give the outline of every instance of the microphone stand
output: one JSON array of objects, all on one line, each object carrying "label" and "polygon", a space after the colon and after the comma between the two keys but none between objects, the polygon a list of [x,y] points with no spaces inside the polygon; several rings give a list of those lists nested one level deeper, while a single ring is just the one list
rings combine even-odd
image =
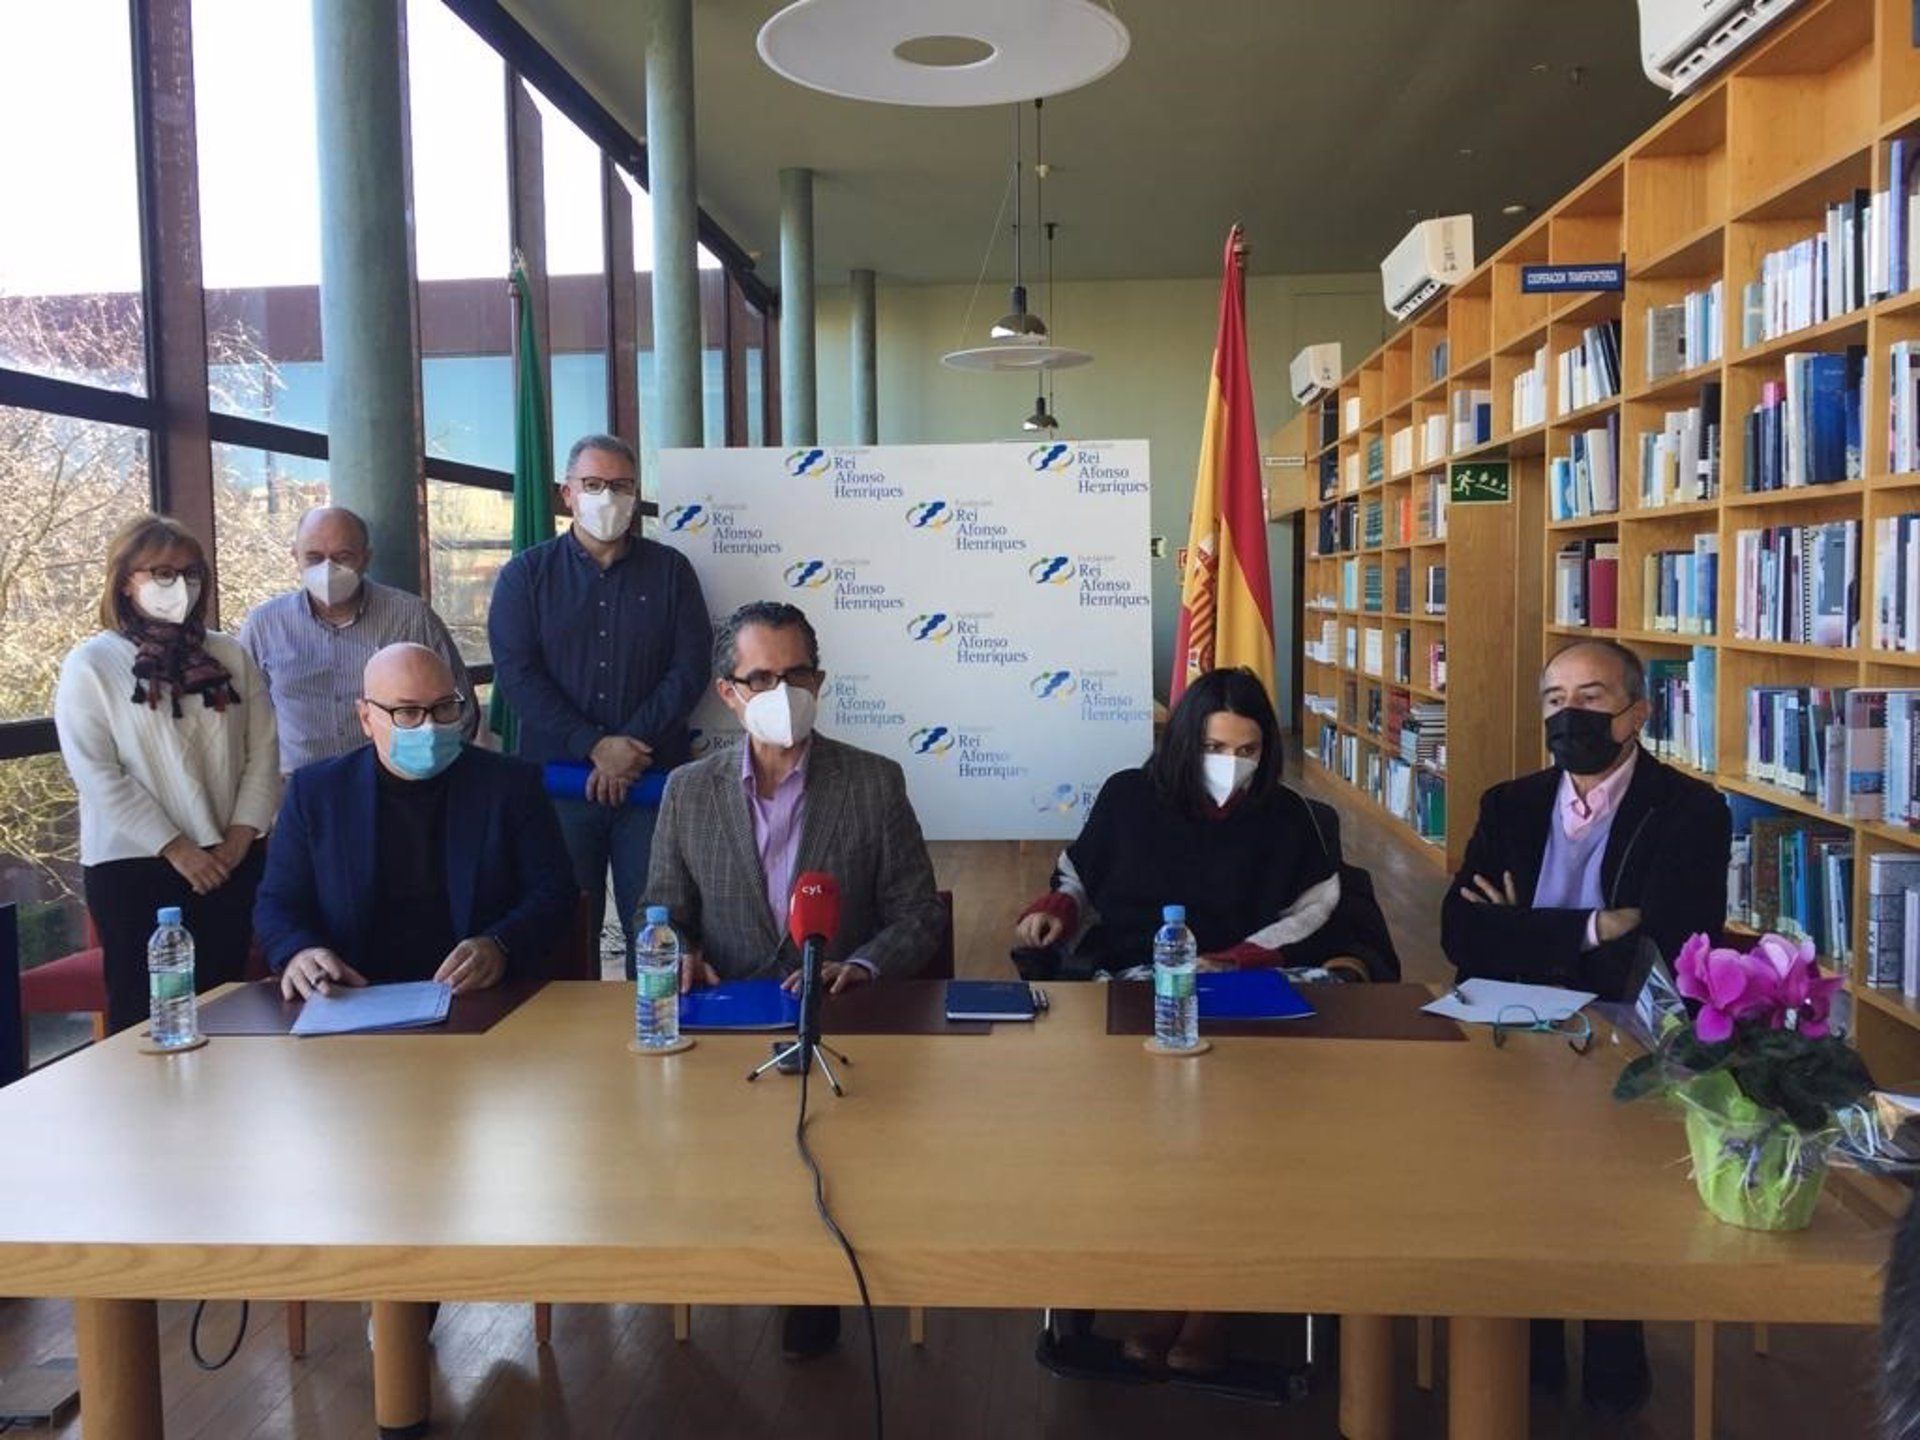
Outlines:
[{"label": "microphone stand", "polygon": [[801,999],[796,1040],[755,1068],[746,1078],[749,1084],[770,1069],[795,1061],[802,1072],[817,1062],[836,1097],[843,1097],[845,1093],[828,1060],[829,1056],[850,1068],[853,1062],[844,1054],[825,1044],[821,1037],[819,1010],[822,993],[820,966],[824,942],[819,936],[808,936],[803,944],[801,958]]}]

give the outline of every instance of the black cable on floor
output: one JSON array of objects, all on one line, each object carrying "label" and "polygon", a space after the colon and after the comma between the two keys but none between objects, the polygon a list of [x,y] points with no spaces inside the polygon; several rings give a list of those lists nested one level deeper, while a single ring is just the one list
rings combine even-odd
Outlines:
[{"label": "black cable on floor", "polygon": [[856,1281],[866,1325],[873,1393],[874,1440],[884,1440],[884,1414],[880,1367],[874,1312],[863,1271],[854,1248],[834,1218],[826,1201],[823,1175],[806,1140],[808,1113],[808,1080],[815,1058],[810,1052],[803,1056],[800,1080],[800,1103],[795,1135],[796,1149],[812,1177],[816,1210],[825,1227],[843,1251]]},{"label": "black cable on floor", "polygon": [[240,1302],[239,1320],[231,1345],[219,1359],[209,1362],[203,1354],[200,1343],[200,1329],[209,1301],[203,1300],[196,1304],[189,1330],[189,1346],[192,1359],[199,1369],[210,1372],[222,1369],[236,1356],[245,1338],[250,1318],[250,1302],[244,1300]]}]

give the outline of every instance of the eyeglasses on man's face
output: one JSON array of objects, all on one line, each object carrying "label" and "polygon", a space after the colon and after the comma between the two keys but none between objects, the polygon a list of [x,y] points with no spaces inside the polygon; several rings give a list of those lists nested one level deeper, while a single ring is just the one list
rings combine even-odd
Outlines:
[{"label": "eyeglasses on man's face", "polygon": [[597,476],[574,477],[572,482],[581,492],[590,495],[599,495],[607,493],[630,497],[637,494],[637,485],[635,480],[622,478],[605,478]]},{"label": "eyeglasses on man's face", "polygon": [[437,725],[450,725],[459,722],[465,714],[466,698],[457,694],[440,699],[430,705],[407,704],[391,705],[366,697],[366,703],[386,713],[397,728],[413,730],[430,721]]},{"label": "eyeglasses on man's face", "polygon": [[761,669],[751,671],[744,675],[728,675],[724,677],[730,684],[753,693],[765,693],[773,690],[783,683],[795,688],[813,690],[818,688],[824,673],[813,666],[801,665],[777,672]]}]

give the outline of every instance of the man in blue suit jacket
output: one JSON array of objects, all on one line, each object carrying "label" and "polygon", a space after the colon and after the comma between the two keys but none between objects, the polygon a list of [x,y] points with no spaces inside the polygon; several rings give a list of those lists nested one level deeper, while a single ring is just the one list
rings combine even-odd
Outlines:
[{"label": "man in blue suit jacket", "polygon": [[470,700],[459,694],[444,659],[423,645],[399,643],[377,652],[366,665],[358,716],[371,745],[298,770],[288,784],[256,903],[254,929],[287,997],[303,997],[343,985],[431,978],[451,984],[457,993],[540,974],[555,938],[566,930],[576,902],[575,882],[553,808],[534,766],[465,745],[462,720]]}]

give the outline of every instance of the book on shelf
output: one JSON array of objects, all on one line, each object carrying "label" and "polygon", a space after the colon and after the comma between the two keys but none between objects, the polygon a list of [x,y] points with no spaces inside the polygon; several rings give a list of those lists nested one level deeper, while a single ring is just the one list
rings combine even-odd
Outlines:
[{"label": "book on shelf", "polygon": [[1342,639],[1342,665],[1349,670],[1358,669],[1358,634],[1356,626],[1348,625],[1344,627]]},{"label": "book on shelf", "polygon": [[1547,417],[1547,383],[1550,352],[1548,346],[1543,345],[1535,351],[1531,365],[1527,369],[1517,372],[1512,381],[1512,429],[1518,431],[1544,424]]},{"label": "book on shelf", "polygon": [[[1403,474],[1413,469],[1415,433],[1413,427],[1407,426],[1392,433],[1390,444],[1391,473],[1395,475]],[[1373,483],[1375,477],[1370,468],[1369,483]]]},{"label": "book on shelf", "polygon": [[1721,354],[1723,281],[1715,280],[1703,291],[1687,293],[1679,303],[1649,306],[1645,316],[1646,336],[1645,375],[1650,384],[1681,372],[1720,360]]},{"label": "book on shelf", "polygon": [[1610,320],[1583,329],[1580,344],[1557,355],[1557,414],[1565,415],[1617,396],[1621,387],[1619,359],[1620,325],[1619,320]]},{"label": "book on shelf", "polygon": [[1553,520],[1568,521],[1591,515],[1616,513],[1619,508],[1619,414],[1609,411],[1602,424],[1569,436],[1569,454],[1553,458],[1550,465],[1549,490]]},{"label": "book on shelf", "polygon": [[1642,509],[1714,499],[1720,492],[1720,382],[1703,382],[1699,403],[1682,410],[1665,413],[1660,431],[1645,431],[1639,436],[1641,461],[1640,504]]},{"label": "book on shelf", "polygon": [[1846,813],[1848,785],[1848,755],[1847,690],[1830,687],[1757,686],[1747,689],[1745,774],[1751,780],[1807,797],[1837,819]]},{"label": "book on shelf", "polygon": [[1398,545],[1411,544],[1416,537],[1416,502],[1412,492],[1407,492],[1395,497],[1393,505],[1393,519],[1392,530],[1394,543]]},{"label": "book on shelf", "polygon": [[1428,672],[1428,688],[1436,692],[1444,693],[1446,688],[1446,645],[1443,639],[1429,643],[1427,652]]},{"label": "book on shelf", "polygon": [[1425,571],[1423,608],[1426,615],[1435,616],[1446,615],[1446,565],[1429,565]]},{"label": "book on shelf", "polygon": [[1317,637],[1303,637],[1303,652],[1308,659],[1329,665],[1335,663],[1337,642],[1337,622],[1331,619],[1323,619],[1320,623]]},{"label": "book on shelf", "polygon": [[1381,613],[1383,608],[1382,570],[1380,564],[1374,563],[1362,566],[1362,610],[1371,614]]},{"label": "book on shelf", "polygon": [[1384,542],[1384,504],[1380,497],[1370,497],[1364,501],[1362,508],[1362,544],[1364,548],[1379,548]]},{"label": "book on shelf", "polygon": [[1564,626],[1610,629],[1617,626],[1619,546],[1617,540],[1574,540],[1562,546],[1555,557],[1555,623]]},{"label": "book on shelf", "polygon": [[1920,514],[1911,513],[1876,519],[1874,535],[1875,546],[1874,647],[1881,650],[1920,654]]},{"label": "book on shelf", "polygon": [[1328,395],[1319,402],[1316,411],[1318,425],[1317,434],[1319,447],[1324,449],[1335,444],[1339,437],[1339,421],[1337,396]]},{"label": "book on shelf", "polygon": [[1450,369],[1450,345],[1448,340],[1440,339],[1428,354],[1428,382],[1436,382],[1445,379]]},{"label": "book on shelf", "polygon": [[1393,680],[1403,684],[1411,682],[1412,654],[1412,636],[1411,631],[1404,629],[1393,631]]},{"label": "book on shelf", "polygon": [[1745,492],[1760,493],[1858,479],[1863,472],[1861,401],[1865,347],[1852,347],[1846,352],[1796,352],[1784,358],[1784,379],[1762,383],[1760,403],[1749,412],[1743,424],[1746,444],[1742,479]]},{"label": "book on shelf", "polygon": [[1437,541],[1447,539],[1447,515],[1449,503],[1448,481],[1444,473],[1425,476],[1416,486],[1418,539],[1425,541]]},{"label": "book on shelf", "polygon": [[[1900,137],[1890,142],[1888,152],[1889,189],[1884,194],[1884,239],[1887,275],[1887,293],[1896,294],[1910,290],[1920,272],[1916,248],[1920,248],[1920,226],[1914,222],[1920,211],[1920,142],[1912,137]],[[1916,32],[1914,44],[1920,47],[1920,32]]]},{"label": "book on shelf", "polygon": [[1363,635],[1363,658],[1361,667],[1367,675],[1380,676],[1383,672],[1383,632],[1378,626],[1365,628]]},{"label": "book on shelf", "polygon": [[1487,389],[1458,388],[1454,390],[1450,398],[1452,449],[1457,452],[1475,448],[1490,442],[1492,437],[1492,391]]},{"label": "book on shelf", "polygon": [[1358,394],[1345,397],[1343,404],[1343,424],[1345,433],[1350,434],[1358,430],[1362,422],[1362,411],[1361,398]]},{"label": "book on shelf", "polygon": [[1357,450],[1345,455],[1342,464],[1342,494],[1357,494],[1361,487],[1361,468],[1362,458]]},{"label": "book on shelf", "polygon": [[1881,989],[1901,990],[1905,979],[1907,892],[1920,890],[1920,853],[1889,851],[1868,856],[1867,926],[1865,979],[1868,984]]},{"label": "book on shelf", "polygon": [[1435,411],[1427,416],[1420,424],[1420,464],[1427,465],[1444,461],[1448,454],[1448,417],[1445,412]]},{"label": "book on shelf", "polygon": [[1369,685],[1366,694],[1366,730],[1371,735],[1376,736],[1380,734],[1384,721],[1383,693],[1378,685]]},{"label": "book on shelf", "polygon": [[1889,468],[1891,473],[1913,473],[1920,470],[1920,342],[1900,340],[1890,346],[1890,378],[1888,408]]},{"label": "book on shelf", "polygon": [[1385,453],[1382,439],[1377,434],[1368,438],[1365,453],[1365,484],[1370,487],[1379,483],[1383,480],[1385,472]]},{"label": "book on shelf", "polygon": [[1696,534],[1690,549],[1654,550],[1643,558],[1642,629],[1649,632],[1707,636],[1716,633],[1716,619],[1719,540],[1716,533]]},{"label": "book on shelf", "polygon": [[1858,615],[1857,604],[1859,521],[1847,520],[1800,526],[1778,526],[1736,533],[1735,638],[1833,648],[1851,647],[1857,643]]},{"label": "book on shelf", "polygon": [[1446,706],[1441,702],[1408,698],[1396,738],[1401,758],[1409,762],[1444,772],[1446,747]]},{"label": "book on shelf", "polygon": [[1781,249],[1762,255],[1758,277],[1743,291],[1743,345],[1750,347],[1844,316],[1892,291],[1890,228],[1893,205],[1890,193],[1856,189],[1850,196],[1827,206],[1822,229]]},{"label": "book on shelf", "polygon": [[1358,610],[1360,606],[1361,585],[1360,561],[1350,558],[1340,561],[1340,608],[1350,611]]},{"label": "book on shelf", "polygon": [[1393,611],[1398,614],[1410,614],[1412,607],[1412,571],[1410,563],[1403,561],[1395,565],[1393,573],[1392,606]]},{"label": "book on shelf", "polygon": [[1716,651],[1709,647],[1695,647],[1688,659],[1660,658],[1647,661],[1646,670],[1650,716],[1641,733],[1642,743],[1661,760],[1675,761],[1711,775],[1716,767]]},{"label": "book on shelf", "polygon": [[1336,451],[1326,450],[1318,457],[1318,498],[1323,502],[1330,501],[1337,496],[1339,487],[1338,458]]}]

